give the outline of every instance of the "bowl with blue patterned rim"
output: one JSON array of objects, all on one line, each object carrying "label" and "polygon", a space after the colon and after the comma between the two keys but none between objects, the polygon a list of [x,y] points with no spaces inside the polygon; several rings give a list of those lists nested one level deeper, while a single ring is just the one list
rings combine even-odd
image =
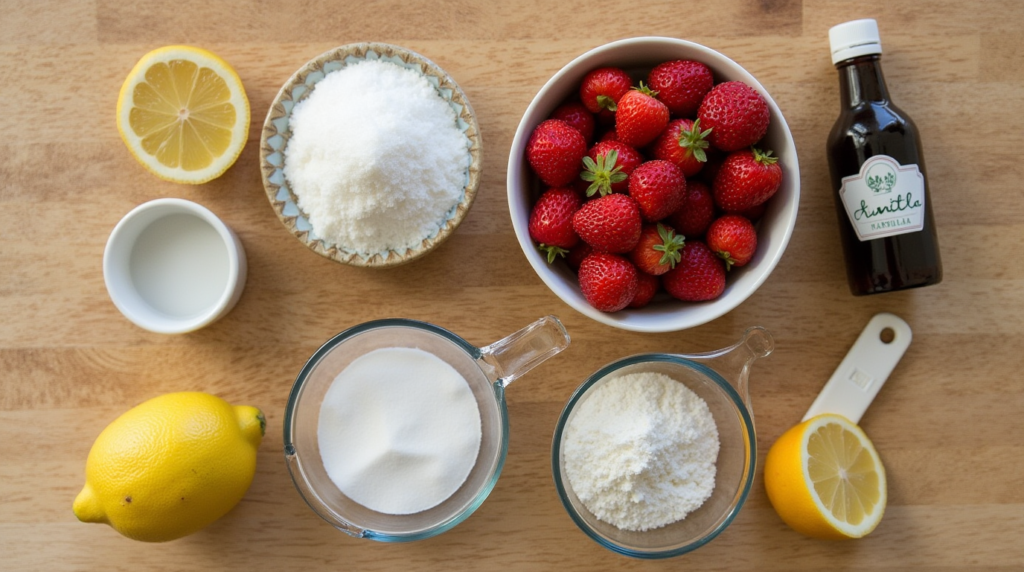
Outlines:
[{"label": "bowl with blue patterned rim", "polygon": [[[284,84],[273,101],[263,126],[260,145],[260,158],[263,183],[268,198],[279,219],[292,234],[317,254],[347,265],[380,268],[400,265],[421,257],[448,238],[467,214],[476,196],[480,181],[482,158],[482,140],[475,115],[463,91],[444,70],[420,54],[398,46],[381,43],[354,43],[329,50],[306,63]],[[290,121],[294,106],[305,99],[327,74],[365,60],[380,60],[390,62],[423,75],[455,113],[457,126],[469,141],[464,184],[459,203],[447,212],[436,233],[426,236],[414,248],[376,252],[361,252],[347,246],[333,243],[317,235],[310,224],[308,215],[302,211],[284,173],[285,151],[291,136]]]}]

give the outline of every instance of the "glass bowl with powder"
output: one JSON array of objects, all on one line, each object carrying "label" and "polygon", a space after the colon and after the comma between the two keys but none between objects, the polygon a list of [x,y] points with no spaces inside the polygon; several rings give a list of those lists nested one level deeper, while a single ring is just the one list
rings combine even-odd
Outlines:
[{"label": "glass bowl with powder", "polygon": [[419,258],[447,239],[467,214],[479,187],[482,143],[476,118],[464,93],[447,73],[424,56],[398,46],[380,43],[358,43],[333,49],[304,64],[283,86],[271,106],[262,130],[260,151],[264,189],[278,217],[289,231],[316,253],[345,264],[379,268],[403,264]]},{"label": "glass bowl with powder", "polygon": [[700,548],[719,534],[734,520],[750,491],[756,462],[756,440],[748,390],[748,375],[754,360],[770,355],[774,342],[765,328],[749,328],[740,341],[726,349],[700,354],[642,354],[618,360],[597,371],[574,392],[558,420],[552,444],[552,462],[555,485],[564,506],[578,527],[605,548],[627,556],[650,559],[672,557]]},{"label": "glass bowl with powder", "polygon": [[481,348],[436,325],[406,319],[386,319],[364,323],[338,334],[316,351],[297,376],[285,411],[284,432],[285,456],[295,487],[315,513],[350,536],[385,542],[404,542],[428,538],[444,532],[462,522],[482,504],[498,480],[507,451],[509,424],[504,392],[509,383],[567,347],[570,339],[560,321],[549,315],[498,341]]}]

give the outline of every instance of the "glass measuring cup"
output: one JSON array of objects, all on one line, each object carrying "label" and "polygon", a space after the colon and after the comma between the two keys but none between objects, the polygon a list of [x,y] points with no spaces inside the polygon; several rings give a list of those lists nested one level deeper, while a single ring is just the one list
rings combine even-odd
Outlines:
[{"label": "glass measuring cup", "polygon": [[[301,496],[320,517],[350,536],[388,542],[398,542],[424,539],[447,531],[464,520],[483,503],[498,479],[507,452],[509,425],[504,392],[507,385],[540,363],[564,350],[569,345],[569,337],[560,321],[554,316],[547,316],[501,340],[480,349],[451,332],[433,324],[405,319],[385,319],[360,324],[333,337],[314,353],[301,370],[293,386],[285,412],[284,431],[285,456],[292,479]],[[417,348],[433,354],[453,367],[468,383],[476,400],[481,419],[482,438],[476,461],[464,483],[452,495],[435,507],[415,514],[395,515],[378,512],[362,506],[344,495],[330,479],[321,459],[317,434],[321,404],[326,393],[338,374],[354,360],[374,350],[395,347]]]},{"label": "glass measuring cup", "polygon": [[[552,463],[555,485],[564,506],[576,525],[598,543],[615,552],[633,557],[650,559],[676,556],[699,548],[723,531],[735,518],[746,499],[752,484],[756,461],[756,439],[748,385],[750,367],[759,358],[767,357],[773,351],[774,343],[770,333],[762,327],[748,328],[737,343],[717,351],[687,355],[654,353],[631,356],[606,365],[588,378],[573,394],[564,408],[557,423],[552,446]],[[580,404],[592,395],[593,390],[609,380],[624,375],[642,372],[662,373],[683,384],[706,401],[717,426],[720,442],[714,490],[702,506],[682,520],[663,527],[640,532],[622,530],[597,518],[576,495],[565,473],[564,444],[566,430]]]}]

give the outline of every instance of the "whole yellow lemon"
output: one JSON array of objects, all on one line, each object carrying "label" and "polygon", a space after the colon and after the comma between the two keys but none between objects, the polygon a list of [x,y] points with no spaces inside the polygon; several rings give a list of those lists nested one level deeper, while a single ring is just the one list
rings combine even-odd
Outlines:
[{"label": "whole yellow lemon", "polygon": [[265,430],[265,418],[258,408],[247,406],[233,406],[217,396],[199,392],[181,392],[167,394],[151,399],[126,412],[105,428],[91,448],[86,465],[86,484],[73,503],[74,514],[83,522],[106,523],[125,536],[137,540],[153,542],[168,541],[194,533],[223,516],[241,500],[251,484],[255,470],[257,449]]}]

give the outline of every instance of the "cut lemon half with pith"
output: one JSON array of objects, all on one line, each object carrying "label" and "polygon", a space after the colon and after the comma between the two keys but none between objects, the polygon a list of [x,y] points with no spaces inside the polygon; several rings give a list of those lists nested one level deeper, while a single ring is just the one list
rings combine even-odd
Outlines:
[{"label": "cut lemon half with pith", "polygon": [[117,105],[117,125],[122,138],[135,158],[158,177],[175,182],[197,184],[209,181],[223,174],[237,159],[248,137],[250,114],[248,101],[241,80],[229,64],[209,51],[189,46],[167,46],[148,53],[135,65],[122,86]]},{"label": "cut lemon half with pith", "polygon": [[874,530],[883,516],[887,499],[885,470],[870,440],[858,426],[843,416],[832,414],[824,414],[812,418],[790,429],[779,438],[768,452],[765,463],[765,486],[770,501],[781,518],[792,528],[808,536],[827,539],[861,538]]}]

